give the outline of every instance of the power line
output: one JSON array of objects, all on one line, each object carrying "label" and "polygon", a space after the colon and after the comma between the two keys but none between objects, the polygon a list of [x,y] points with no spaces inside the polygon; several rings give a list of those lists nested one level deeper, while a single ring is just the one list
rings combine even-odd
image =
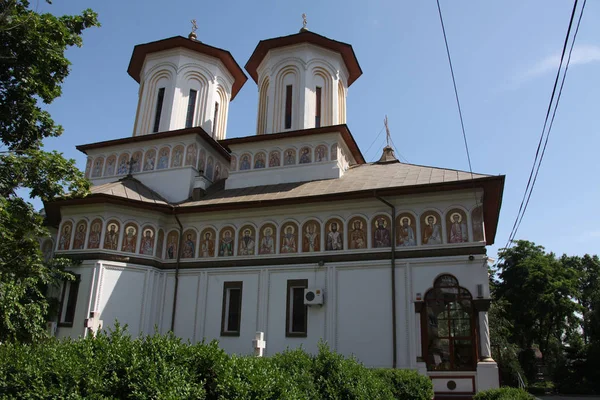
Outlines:
[{"label": "power line", "polygon": [[[579,0],[575,0],[567,32],[564,43],[560,61],[552,93],[546,115],[545,120],[536,151],[535,157],[520,207],[507,242],[505,248],[509,248],[517,233],[526,211],[536,182],[541,164],[544,156],[548,141],[560,100],[573,49],[587,0],[584,0],[570,47],[558,93],[555,103],[554,99],[560,76],[571,30],[575,17],[578,1]],[[554,107],[551,120],[550,114],[554,103]],[[545,130],[548,125],[548,131]],[[544,141],[544,133],[546,136]],[[542,148],[542,141],[544,144]],[[550,124],[548,124],[550,118]]]},{"label": "power line", "polygon": [[467,140],[464,124],[456,83],[455,76],[448,43],[439,0],[437,0],[437,6],[443,34],[448,59],[452,78],[455,95],[458,109],[463,137],[466,151],[471,178],[473,181],[473,174],[470,155]]},{"label": "power line", "polygon": [[365,153],[365,155],[368,155],[369,151],[372,147],[373,145],[379,137],[385,128],[386,127],[382,127],[382,128],[371,144],[368,148]]}]

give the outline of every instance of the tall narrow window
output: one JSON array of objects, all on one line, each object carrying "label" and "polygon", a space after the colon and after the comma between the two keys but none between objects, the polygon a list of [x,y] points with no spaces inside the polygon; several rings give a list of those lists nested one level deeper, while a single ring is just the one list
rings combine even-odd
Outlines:
[{"label": "tall narrow window", "polygon": [[456,278],[450,275],[442,275],[435,280],[434,287],[427,292],[425,296],[426,313],[422,313],[422,325],[424,333],[423,351],[428,370],[440,371],[451,370],[474,370],[476,366],[476,335],[475,314],[471,294],[467,289],[460,287]]},{"label": "tall narrow window", "polygon": [[156,108],[155,114],[155,118],[153,132],[158,132],[159,130],[161,115],[164,98],[165,88],[160,88],[158,92]]},{"label": "tall narrow window", "polygon": [[286,319],[286,337],[307,337],[307,307],[304,303],[304,291],[308,286],[308,282],[305,278],[304,280],[287,280],[287,296]]},{"label": "tall narrow window", "polygon": [[218,121],[219,107],[219,103],[217,102],[215,102],[214,112],[213,121],[213,137],[216,135],[218,126]]},{"label": "tall narrow window", "polygon": [[285,110],[285,124],[284,128],[286,129],[290,129],[292,125],[292,85],[287,85],[286,88]]},{"label": "tall narrow window", "polygon": [[315,127],[318,127],[317,128],[321,126],[321,107],[322,109],[321,100],[321,96],[322,88],[320,87],[316,87],[316,98]]},{"label": "tall narrow window", "polygon": [[71,281],[65,281],[63,285],[63,289],[62,293],[60,306],[59,325],[69,327],[73,326],[73,324],[76,307],[77,298],[80,280],[80,276],[76,274],[76,279]]},{"label": "tall narrow window", "polygon": [[193,125],[195,110],[196,103],[197,91],[193,89],[190,89],[188,99],[188,106],[187,111],[185,128],[191,128]]},{"label": "tall narrow window", "polygon": [[243,282],[239,281],[237,282],[225,282],[223,292],[222,315],[221,332],[221,336],[240,336],[241,316],[242,292]]}]

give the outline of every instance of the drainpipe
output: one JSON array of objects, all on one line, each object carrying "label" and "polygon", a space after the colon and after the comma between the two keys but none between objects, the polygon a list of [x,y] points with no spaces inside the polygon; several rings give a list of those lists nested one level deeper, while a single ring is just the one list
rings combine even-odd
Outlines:
[{"label": "drainpipe", "polygon": [[177,255],[175,275],[175,282],[173,300],[171,324],[170,331],[174,332],[175,319],[177,300],[178,289],[179,277],[179,273],[181,253],[181,247],[183,243],[183,227],[178,217],[175,213],[175,206],[172,209],[175,219],[179,226],[179,242],[177,250]]},{"label": "drainpipe", "polygon": [[395,267],[396,233],[395,214],[395,206],[379,196],[374,192],[375,198],[390,207],[392,216],[391,221],[391,261],[391,288],[392,292],[391,296],[392,308],[392,336],[393,358],[393,368],[397,368],[397,343],[396,332],[397,328],[396,315],[396,302]]}]

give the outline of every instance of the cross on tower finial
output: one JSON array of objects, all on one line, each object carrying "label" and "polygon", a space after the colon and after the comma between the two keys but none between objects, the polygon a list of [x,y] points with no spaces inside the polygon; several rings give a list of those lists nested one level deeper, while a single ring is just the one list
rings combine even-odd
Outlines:
[{"label": "cross on tower finial", "polygon": [[390,145],[390,133],[388,123],[388,121],[387,114],[384,119],[384,124],[386,131],[387,146],[389,147]]},{"label": "cross on tower finial", "polygon": [[189,35],[188,36],[189,39],[191,39],[195,40],[197,37],[195,32],[196,32],[198,28],[196,19],[193,19],[190,21],[192,25],[192,29]]},{"label": "cross on tower finial", "polygon": [[129,167],[128,172],[128,176],[132,177],[132,173],[136,163],[137,163],[137,160],[132,157],[129,161],[128,163]]},{"label": "cross on tower finial", "polygon": [[305,13],[303,13],[302,16],[303,21],[303,25],[300,31],[300,32],[304,32],[307,31],[307,27],[306,29],[307,23],[307,17]]}]

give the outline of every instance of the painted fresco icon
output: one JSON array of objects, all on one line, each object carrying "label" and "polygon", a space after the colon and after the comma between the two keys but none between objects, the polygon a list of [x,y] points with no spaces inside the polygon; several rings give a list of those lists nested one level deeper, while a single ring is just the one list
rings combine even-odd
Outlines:
[{"label": "painted fresco icon", "polygon": [[127,154],[122,154],[119,158],[119,160],[117,172],[118,175],[124,175],[128,173],[129,169],[129,155]]},{"label": "painted fresco icon", "polygon": [[88,158],[86,164],[85,173],[85,177],[88,178],[90,177],[92,167],[93,163],[93,162],[92,158]]},{"label": "painted fresco icon", "polygon": [[310,221],[306,223],[305,222],[304,226],[302,238],[303,242],[303,252],[316,252],[320,251],[320,228],[319,224],[315,221]]},{"label": "painted fresco icon", "polygon": [[92,220],[90,232],[88,239],[88,249],[99,249],[100,245],[102,226],[102,221],[99,219]]},{"label": "painted fresco icon", "polygon": [[133,154],[130,161],[131,165],[131,172],[134,173],[140,172],[142,167],[142,153],[141,151],[137,151],[133,153]]},{"label": "painted fresco icon", "polygon": [[216,182],[217,181],[221,178],[221,167],[220,163],[217,162],[216,166],[215,167],[214,176],[213,180]]},{"label": "painted fresco icon", "polygon": [[230,161],[230,167],[231,171],[235,171],[237,167],[237,160],[236,156],[232,155]]},{"label": "painted fresco icon", "polygon": [[225,228],[222,232],[219,245],[219,256],[223,256],[227,257],[229,256],[233,256],[233,249],[234,245],[233,230],[230,228]]},{"label": "painted fresco icon", "polygon": [[185,166],[196,166],[197,164],[197,148],[195,143],[188,145],[187,149],[186,154]]},{"label": "painted fresco icon", "polygon": [[473,235],[473,240],[477,242],[484,241],[484,228],[483,213],[483,209],[481,205],[472,210],[471,216]]},{"label": "painted fresco icon", "polygon": [[412,217],[408,214],[401,214],[398,218],[398,222],[397,226],[398,234],[397,245],[403,247],[416,246],[416,235],[414,225],[414,221]]},{"label": "painted fresco icon", "polygon": [[207,166],[205,171],[205,175],[209,180],[213,180],[214,166],[214,162],[212,156],[209,156],[207,162]]},{"label": "painted fresco icon", "polygon": [[295,223],[287,223],[282,227],[281,248],[280,253],[295,253],[298,251],[297,244],[297,231]]},{"label": "painted fresco icon", "polygon": [[159,152],[159,156],[157,165],[157,169],[164,169],[168,168],[169,160],[169,148],[165,147],[163,147]]},{"label": "painted fresco icon", "polygon": [[284,160],[284,164],[285,166],[290,165],[295,165],[296,163],[296,151],[293,149],[287,149],[285,152]]},{"label": "painted fresco icon", "polygon": [[315,162],[320,162],[327,161],[327,147],[323,145],[320,145],[316,147],[315,152]]},{"label": "painted fresco icon", "polygon": [[198,171],[205,171],[206,165],[206,152],[205,150],[201,148],[200,151],[199,159],[198,164]]},{"label": "painted fresco icon", "polygon": [[87,227],[87,222],[85,221],[80,221],[77,225],[75,231],[73,246],[73,249],[83,249],[85,244],[85,240]]},{"label": "painted fresco icon", "polygon": [[441,228],[439,224],[439,220],[437,216],[433,213],[427,213],[423,219],[424,224],[423,225],[422,241],[423,245],[431,245],[442,244]]},{"label": "painted fresco icon", "polygon": [[92,172],[92,177],[101,177],[102,175],[102,170],[104,163],[104,158],[102,157],[97,157],[94,162],[94,166]]},{"label": "painted fresco icon", "polygon": [[468,242],[468,231],[466,222],[461,212],[456,211],[454,212],[450,212],[449,221],[447,221],[448,229],[448,243],[461,243]]},{"label": "painted fresco icon", "polygon": [[238,250],[238,255],[242,256],[253,255],[255,254],[255,239],[254,230],[249,227],[244,227],[246,228],[242,228],[242,234],[239,241]]},{"label": "painted fresco icon", "polygon": [[365,231],[366,224],[364,219],[360,217],[355,217],[350,220],[349,225],[351,229],[349,236],[350,243],[349,244],[350,249],[363,249],[367,247],[367,235]]},{"label": "painted fresco icon", "polygon": [[105,236],[104,245],[104,249],[113,250],[117,250],[118,246],[119,232],[119,227],[118,223],[114,222],[110,222],[107,226]]},{"label": "painted fresco icon", "polygon": [[342,226],[341,221],[337,220],[331,220],[326,225],[327,229],[327,233],[326,250],[331,251],[343,250],[343,235],[341,231]]},{"label": "painted fresco icon", "polygon": [[303,147],[300,151],[300,159],[299,163],[302,164],[312,163],[311,162],[311,149],[308,147]]},{"label": "painted fresco icon", "polygon": [[145,156],[145,160],[143,168],[144,171],[151,171],[155,169],[156,151],[154,150],[150,150],[146,152]]},{"label": "painted fresco icon", "polygon": [[335,143],[331,146],[330,155],[330,159],[333,160],[337,160],[338,156],[338,147],[337,143]]},{"label": "painted fresco icon", "polygon": [[154,245],[154,230],[150,228],[145,228],[142,233],[142,238],[140,244],[140,254],[152,256],[153,255]]},{"label": "painted fresco icon", "polygon": [[182,258],[194,258],[195,256],[196,236],[196,232],[192,230],[189,230],[184,233],[184,241],[182,251]]},{"label": "painted fresco icon", "polygon": [[63,224],[63,225],[59,240],[58,250],[69,250],[71,243],[71,236],[72,224],[69,220]]},{"label": "painted fresco icon", "polygon": [[167,259],[171,260],[176,259],[177,255],[178,247],[178,242],[179,236],[177,232],[175,231],[171,231],[167,236],[166,259]]},{"label": "painted fresco icon", "polygon": [[215,253],[215,235],[212,229],[208,228],[203,231],[201,236],[200,251],[200,257],[206,258],[209,257],[214,257]]},{"label": "painted fresco icon", "polygon": [[390,247],[391,245],[390,222],[388,216],[379,216],[374,219],[373,236],[373,248],[379,248]]},{"label": "painted fresco icon", "polygon": [[261,152],[260,152],[255,155],[254,169],[261,169],[266,167],[265,157],[265,153]]},{"label": "painted fresco icon", "polygon": [[248,154],[243,154],[240,160],[240,171],[245,170],[250,170],[251,168],[250,159],[250,155]]},{"label": "painted fresco icon", "polygon": [[117,156],[113,155],[109,157],[108,157],[106,161],[106,164],[104,176],[112,176],[115,174],[116,162],[116,157]]},{"label": "painted fresco icon", "polygon": [[261,236],[259,246],[259,254],[275,254],[275,243],[274,230],[272,225],[267,225],[269,226],[264,227],[261,232]]},{"label": "painted fresco icon", "polygon": [[132,224],[128,224],[124,230],[125,234],[123,238],[122,249],[123,252],[128,252],[135,253],[136,249],[137,239],[137,232],[138,234],[137,228]]},{"label": "painted fresco icon", "polygon": [[183,153],[184,149],[183,146],[179,145],[174,148],[173,153],[171,164],[171,167],[181,167],[183,163]]},{"label": "painted fresco icon", "polygon": [[281,164],[281,160],[280,151],[276,150],[275,151],[271,151],[269,155],[269,167],[279,167]]}]

